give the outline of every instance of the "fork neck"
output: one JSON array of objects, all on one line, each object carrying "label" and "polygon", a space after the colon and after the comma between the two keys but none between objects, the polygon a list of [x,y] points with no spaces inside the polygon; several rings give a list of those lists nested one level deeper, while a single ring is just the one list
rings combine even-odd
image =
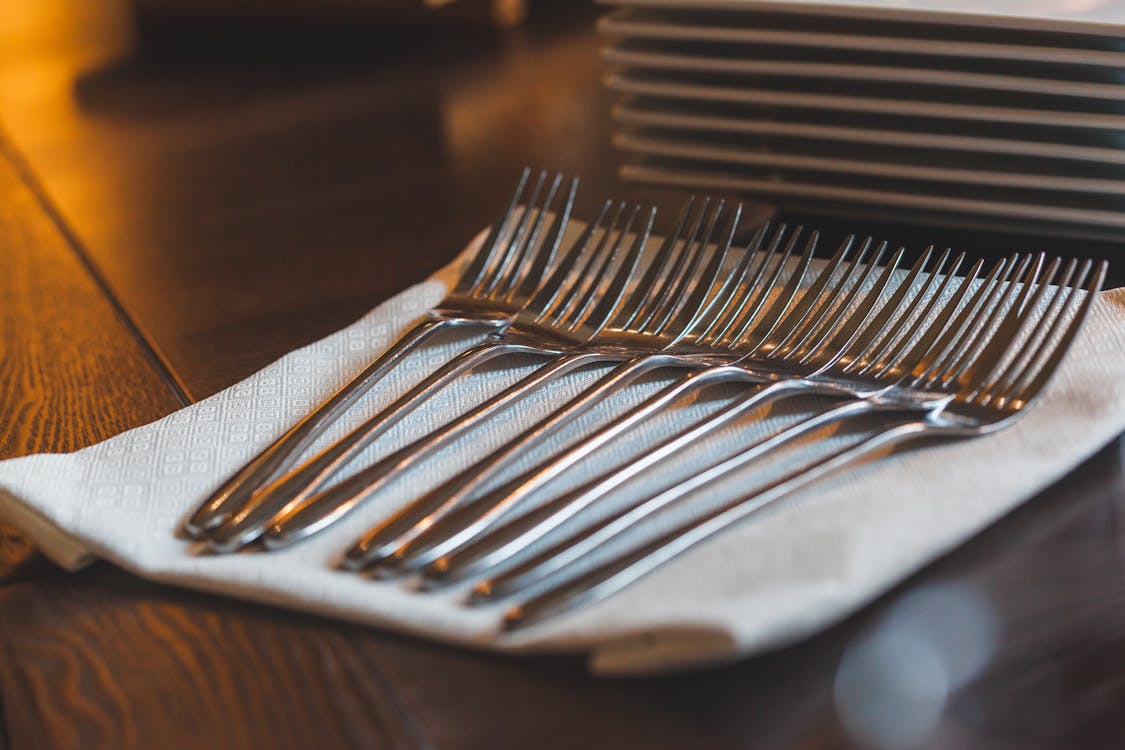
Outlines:
[{"label": "fork neck", "polygon": [[444,305],[431,309],[426,314],[426,319],[443,323],[450,326],[463,326],[474,325],[490,327],[500,329],[510,324],[515,316],[515,311],[507,311],[496,309],[489,310],[449,305]]}]

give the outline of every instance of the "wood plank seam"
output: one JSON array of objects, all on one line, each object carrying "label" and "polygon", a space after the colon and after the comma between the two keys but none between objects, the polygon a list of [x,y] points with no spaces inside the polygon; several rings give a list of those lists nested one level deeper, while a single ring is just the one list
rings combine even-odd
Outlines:
[{"label": "wood plank seam", "polygon": [[354,634],[349,634],[346,639],[353,646],[354,651],[369,669],[372,676],[379,684],[397,716],[405,732],[410,736],[412,743],[417,750],[435,750],[434,746],[426,736],[421,723],[401,698],[398,691],[387,677],[382,668],[358,643]]},{"label": "wood plank seam", "polygon": [[79,261],[129,332],[136,340],[145,356],[165,381],[181,406],[188,406],[193,400],[189,395],[186,386],[174,371],[151,337],[146,334],[115,293],[104,276],[93,262],[81,241],[65,220],[35,176],[30,164],[22,157],[8,133],[0,125],[0,156],[5,157]]},{"label": "wood plank seam", "polygon": [[[12,750],[14,747],[11,737],[10,730],[11,719],[7,713],[4,690],[0,688],[0,750]],[[4,654],[4,660],[0,665],[10,665],[14,663],[9,647],[4,643],[0,643],[0,653]],[[0,678],[0,687],[4,681]]]}]

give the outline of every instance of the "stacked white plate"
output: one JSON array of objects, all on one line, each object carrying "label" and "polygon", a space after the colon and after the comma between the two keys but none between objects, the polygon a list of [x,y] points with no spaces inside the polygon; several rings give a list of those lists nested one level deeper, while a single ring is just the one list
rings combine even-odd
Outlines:
[{"label": "stacked white plate", "polygon": [[607,85],[622,96],[614,112],[617,146],[628,155],[623,177],[654,184],[747,193],[773,199],[785,207],[813,207],[898,217],[925,217],[968,224],[1120,239],[1125,225],[1125,2],[1119,0],[894,0],[606,0],[615,8],[599,24],[609,39]]}]

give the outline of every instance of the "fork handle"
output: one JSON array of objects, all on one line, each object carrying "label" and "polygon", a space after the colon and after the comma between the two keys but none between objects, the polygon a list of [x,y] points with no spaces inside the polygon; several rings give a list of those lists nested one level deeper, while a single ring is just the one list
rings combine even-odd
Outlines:
[{"label": "fork handle", "polygon": [[893,426],[859,443],[836,452],[810,465],[789,473],[757,491],[720,506],[699,517],[677,525],[657,538],[595,567],[590,571],[556,584],[510,609],[505,616],[504,626],[508,629],[534,624],[578,605],[601,600],[617,592],[737,522],[761,510],[776,501],[831,474],[863,463],[877,454],[931,432],[931,425],[915,417],[908,422]]},{"label": "fork handle", "polygon": [[[362,470],[330,490],[317,494],[312,494],[325,483],[320,477],[314,484],[306,484],[303,491],[288,503],[273,506],[274,515],[268,521],[263,540],[267,547],[273,549],[284,547],[330,525],[347,513],[365,498],[377,491],[398,474],[431,455],[452,440],[496,413],[512,405],[523,396],[555,378],[588,364],[603,360],[605,356],[592,353],[560,355],[529,375],[452,421]],[[508,353],[543,353],[524,346],[508,345]]]},{"label": "fork handle", "polygon": [[[470,540],[442,557],[425,570],[427,581],[432,584],[455,582],[500,564],[521,552],[585,508],[590,506],[630,480],[684,448],[697,442],[745,413],[790,396],[807,394],[814,385],[805,381],[796,380],[774,383],[739,398],[717,411],[616,468],[608,471],[529,512],[481,533],[474,533]],[[795,426],[803,428],[799,434],[793,434],[790,439],[818,427],[816,415]],[[508,502],[508,497],[491,498],[492,503]],[[521,485],[511,495],[521,493],[526,485]]]},{"label": "fork handle", "polygon": [[529,352],[529,347],[486,341],[459,354],[382,410],[296,469],[278,478],[252,495],[248,502],[211,533],[207,539],[208,548],[216,553],[233,551],[257,539],[283,509],[321,487],[376,439],[385,433],[432,395],[469,370],[486,362],[508,354]]},{"label": "fork handle", "polygon": [[182,532],[190,538],[200,539],[219,526],[247,503],[254,492],[292,466],[303,451],[332,423],[415,349],[441,329],[462,321],[429,315],[399,337],[389,348],[325,401],[303,418],[228,479],[182,523]]},{"label": "fork handle", "polygon": [[659,355],[647,355],[628,360],[546,418],[504,445],[467,471],[458,474],[371,529],[346,552],[342,564],[349,569],[358,569],[377,564],[391,565],[395,554],[403,544],[420,534],[423,528],[440,516],[501,470],[512,459],[530,446],[544,439],[605,398],[623,388],[644,373],[667,365],[670,359]]},{"label": "fork handle", "polygon": [[[647,493],[629,502],[605,518],[574,531],[547,549],[494,575],[476,596],[475,602],[506,597],[531,587],[542,587],[542,582],[564,567],[574,563],[625,533],[661,509],[751,463],[765,458],[771,453],[812,432],[871,411],[872,405],[862,400],[854,400],[815,413],[781,431],[747,445],[737,453],[666,487],[655,494]],[[569,509],[570,496],[564,495],[534,511],[545,514],[560,513],[558,506],[564,511]],[[510,524],[513,528],[503,532],[504,536],[514,536],[522,517]],[[558,522],[564,523],[571,515],[563,512]],[[579,487],[574,494],[581,494],[587,487]]]},{"label": "fork handle", "polygon": [[414,569],[433,562],[467,543],[505,514],[507,510],[529,496],[601,447],[663,409],[686,394],[723,382],[746,379],[750,375],[743,368],[720,366],[691,373],[653,396],[554,457],[525,473],[506,492],[490,493],[459,505],[447,514],[425,528],[395,553],[395,566],[399,569]]}]

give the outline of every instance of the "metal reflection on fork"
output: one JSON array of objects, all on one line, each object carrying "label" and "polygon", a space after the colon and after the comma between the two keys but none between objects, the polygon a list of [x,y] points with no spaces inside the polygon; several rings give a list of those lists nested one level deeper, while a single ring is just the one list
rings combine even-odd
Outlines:
[{"label": "metal reflection on fork", "polygon": [[[375,560],[387,559],[408,540],[419,534],[475,489],[482,480],[532,443],[542,440],[609,395],[621,389],[647,372],[664,367],[697,367],[742,356],[720,344],[733,328],[737,333],[757,323],[771,330],[789,307],[808,266],[816,243],[816,235],[810,237],[797,268],[779,295],[772,294],[780,289],[781,271],[794,252],[801,234],[799,230],[790,235],[783,249],[784,227],[779,227],[767,253],[746,252],[738,262],[734,271],[720,287],[722,304],[699,306],[685,305],[673,336],[666,339],[663,346],[640,350],[628,341],[614,352],[615,358],[626,360],[603,378],[533,427],[475,465],[474,470],[457,476],[419,498],[376,527],[344,557],[344,567],[361,567]],[[760,247],[760,235],[747,250]],[[733,233],[728,233],[724,248],[729,246]]]},{"label": "metal reflection on fork", "polygon": [[810,352],[803,360],[816,368],[805,377],[764,379],[760,368],[742,363],[700,371],[661,392],[549,461],[520,476],[507,496],[492,503],[514,505],[576,461],[575,454],[586,455],[686,394],[717,382],[737,380],[760,386],[684,430],[649,448],[622,466],[609,471],[560,496],[554,497],[525,514],[483,529],[426,566],[421,584],[427,588],[457,582],[498,566],[525,552],[535,541],[625,483],[738,418],[775,400],[816,390],[834,395],[866,397],[879,387],[872,376],[863,378],[877,363],[914,361],[926,349],[927,335],[908,351],[905,346],[919,336],[932,310],[960,266],[964,256],[959,256],[948,270],[949,250],[940,256],[924,282],[919,280],[932,255],[931,247],[924,252],[877,315],[869,319],[880,291],[878,283],[863,304],[849,314],[847,321],[835,326],[836,335]]},{"label": "metal reflection on fork", "polygon": [[[479,586],[473,600],[483,600],[516,586],[529,569],[541,574],[591,551],[585,541],[572,537],[569,549],[558,549],[537,562],[520,562],[520,555],[527,552],[532,544],[650,466],[684,446],[707,436],[732,418],[774,398],[803,393],[847,398],[847,410],[890,389],[906,374],[959,342],[949,331],[966,331],[967,322],[985,301],[984,290],[995,281],[1005,282],[1015,266],[1014,260],[997,264],[975,296],[961,308],[984,263],[979,260],[962,279],[955,276],[964,257],[960,255],[942,278],[947,252],[924,282],[918,284],[918,274],[930,252],[926,252],[879,315],[870,335],[860,339],[835,361],[808,378],[779,382],[748,394],[647,451],[638,461],[605,473],[521,516],[487,532],[447,557],[437,561],[426,570],[431,583],[457,581],[486,571],[498,577]],[[751,446],[740,454],[745,463],[760,452],[794,440],[822,427],[823,415],[816,415]],[[691,482],[712,476],[704,469]],[[950,317],[957,309],[963,309],[956,321]],[[653,512],[663,504],[650,503]]]},{"label": "metal reflection on fork", "polygon": [[[462,489],[446,502],[453,508],[441,518],[427,520],[412,538],[392,540],[379,558],[372,555],[374,533],[370,533],[349,551],[349,560],[361,559],[378,574],[385,575],[412,570],[436,560],[463,545],[500,518],[512,506],[598,448],[633,422],[667,406],[692,383],[716,381],[715,373],[755,378],[758,382],[806,376],[840,354],[845,344],[857,336],[902,257],[899,250],[875,283],[875,290],[864,297],[863,292],[874,276],[886,248],[881,245],[871,263],[864,264],[872,240],[865,241],[859,251],[850,257],[853,241],[848,238],[812,286],[786,315],[768,313],[763,320],[737,320],[737,325],[717,327],[719,340],[704,338],[695,345],[705,344],[727,356],[709,358],[708,367],[697,370],[609,425],[612,431],[601,429],[563,452],[559,459],[531,471],[497,491],[472,498]],[[519,439],[504,449],[502,459],[487,460],[473,468],[474,488],[499,470],[527,444]],[[541,437],[541,425],[526,431],[525,436]],[[863,295],[863,302],[854,311],[851,304]],[[707,330],[716,330],[714,321],[710,321]]]},{"label": "metal reflection on fork", "polygon": [[[527,378],[424,437],[359,472],[330,490],[317,494],[306,492],[280,512],[263,537],[267,548],[284,546],[326,527],[393,478],[445,444],[540,385],[587,364],[625,359],[646,352],[666,351],[676,347],[712,308],[724,309],[736,293],[733,285],[720,277],[742,214],[740,205],[729,216],[723,242],[711,242],[726,215],[722,201],[710,212],[711,200],[704,200],[691,221],[694,198],[685,205],[674,232],[662,243],[627,303],[619,307],[610,325],[599,328],[582,345],[563,353]],[[431,513],[423,498],[386,520],[382,527],[409,529],[423,513]],[[505,336],[540,336],[540,330],[521,331],[518,323]],[[765,235],[763,227],[752,242],[756,247]],[[774,244],[778,244],[785,230],[776,232]],[[687,224],[692,225],[686,236],[680,236]]]},{"label": "metal reflection on fork", "polygon": [[581,540],[567,539],[503,579],[482,585],[479,590],[492,596],[518,593],[522,600],[508,610],[504,620],[508,628],[522,627],[552,617],[579,604],[600,600],[618,591],[738,521],[831,474],[857,466],[906,443],[923,438],[963,439],[989,434],[1008,426],[1026,413],[1041,396],[1077,336],[1105,279],[1105,262],[1091,272],[1093,263],[1070,261],[1056,282],[1062,261],[1055,259],[1040,280],[1037,263],[1019,287],[998,277],[990,279],[993,294],[979,294],[951,326],[927,358],[879,396],[844,405],[819,416],[822,426],[874,414],[887,419],[884,425],[858,443],[836,451],[743,496],[678,523],[655,538],[586,570],[573,570],[577,558],[562,566],[550,564],[558,553],[604,544],[635,527],[636,522],[655,509],[676,501],[690,501],[691,491],[754,460],[761,460],[791,437],[783,433],[768,441],[767,451],[756,445],[704,471],[701,476],[672,487],[583,532]]},{"label": "metal reflection on fork", "polygon": [[[597,220],[583,229],[551,276],[525,306],[484,342],[459,354],[398,399],[296,469],[256,492],[247,503],[208,535],[206,543],[211,551],[228,553],[259,538],[275,516],[319,488],[377,438],[440,389],[477,366],[500,357],[516,354],[556,355],[576,347],[598,333],[619,308],[648,239],[655,213],[651,208],[641,231],[632,231],[643,209],[638,205],[630,211],[624,203],[606,202]],[[351,510],[359,497],[333,507],[302,529],[302,537],[317,532]],[[527,391],[552,374],[548,364],[506,391],[507,396]],[[608,227],[603,223],[612,212]]]},{"label": "metal reflection on fork", "polygon": [[571,180],[560,210],[553,211],[563,178],[560,173],[548,182],[546,173],[540,173],[528,196],[529,169],[525,169],[506,209],[466,265],[451,291],[413,327],[399,337],[390,347],[329,398],[231,476],[181,524],[182,533],[201,540],[246,505],[254,492],[293,466],[302,453],[344,413],[419,346],[441,330],[455,327],[504,328],[535,292],[545,275],[555,266],[555,256],[571,213],[578,180]]}]

